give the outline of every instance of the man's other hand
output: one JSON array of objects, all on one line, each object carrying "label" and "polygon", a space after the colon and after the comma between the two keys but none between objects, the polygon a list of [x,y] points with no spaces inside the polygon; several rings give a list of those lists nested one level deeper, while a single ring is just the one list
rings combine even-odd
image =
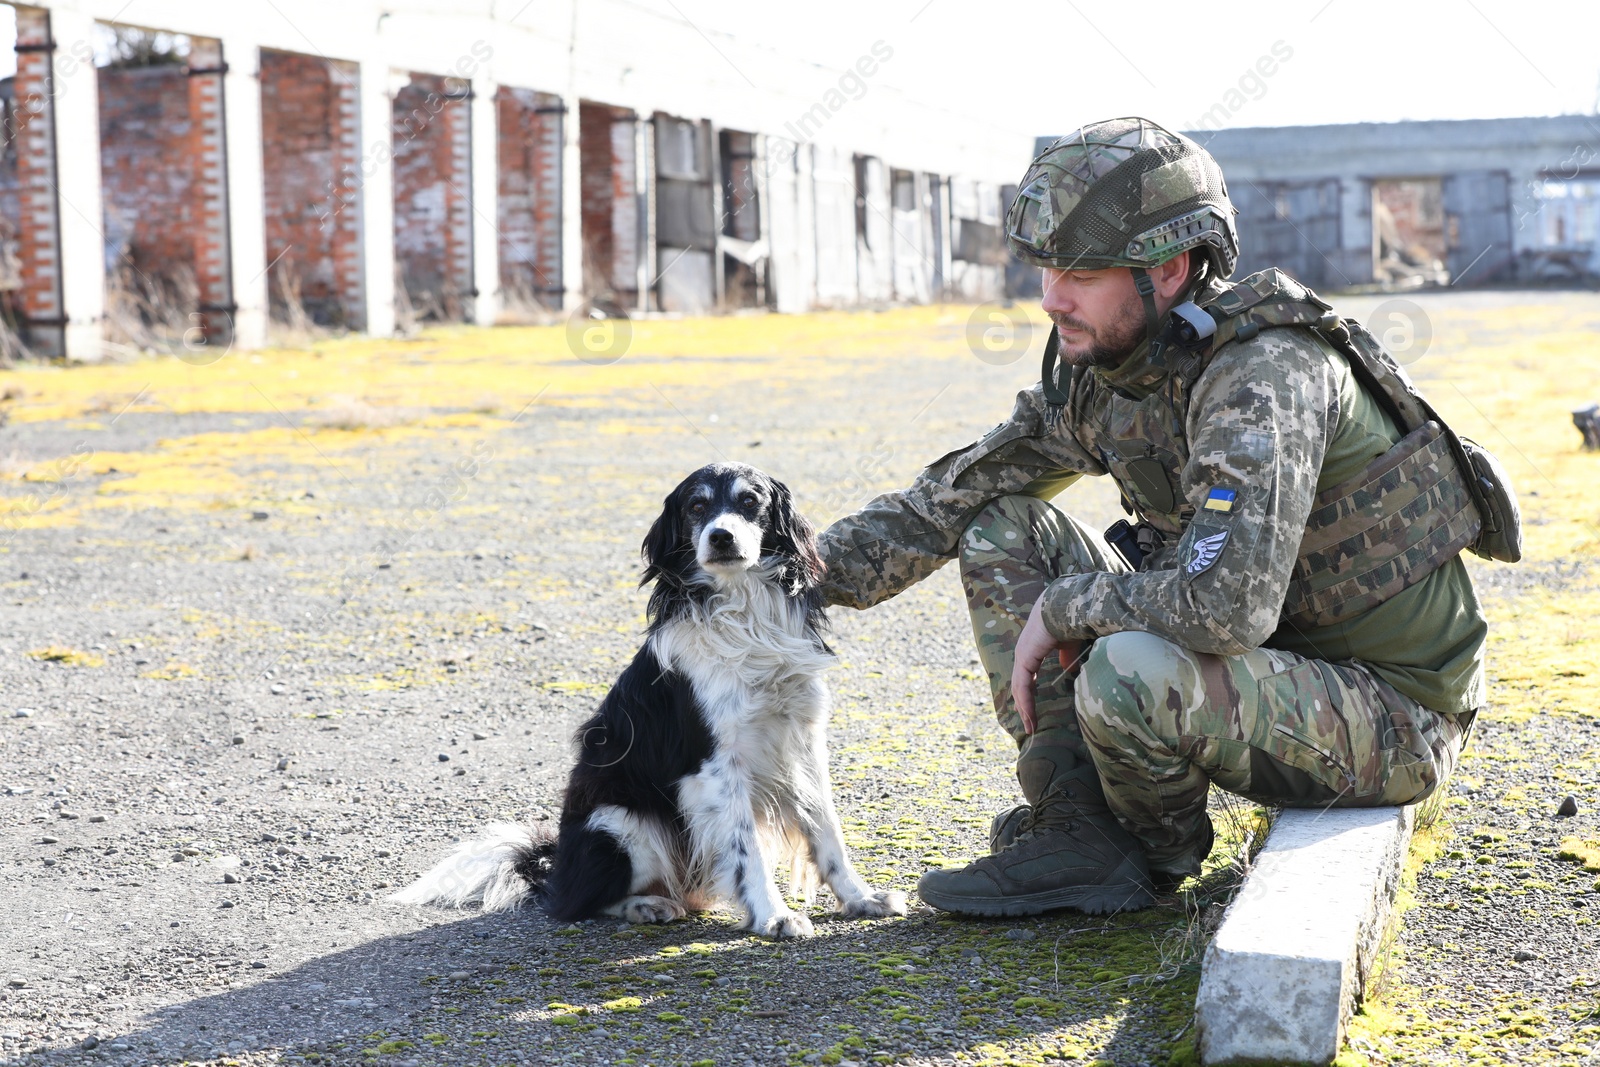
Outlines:
[{"label": "man's other hand", "polygon": [[1062,669],[1071,673],[1077,667],[1084,648],[1084,642],[1079,640],[1059,641],[1046,630],[1041,619],[1041,601],[1035,603],[1017,643],[1011,684],[1012,694],[1026,732],[1031,735],[1036,729],[1035,706],[1035,691],[1038,672],[1046,657],[1052,650],[1056,651]]}]

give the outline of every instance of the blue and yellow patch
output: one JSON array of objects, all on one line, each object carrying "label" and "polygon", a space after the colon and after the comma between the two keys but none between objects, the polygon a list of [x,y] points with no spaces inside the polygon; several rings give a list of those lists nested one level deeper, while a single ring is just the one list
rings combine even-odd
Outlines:
[{"label": "blue and yellow patch", "polygon": [[1218,487],[1211,489],[1204,506],[1204,510],[1226,513],[1231,512],[1237,497],[1237,491],[1232,489]]}]

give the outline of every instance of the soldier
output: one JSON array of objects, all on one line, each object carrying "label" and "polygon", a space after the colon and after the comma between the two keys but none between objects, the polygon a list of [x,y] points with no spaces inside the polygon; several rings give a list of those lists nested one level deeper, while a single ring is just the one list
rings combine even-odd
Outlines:
[{"label": "soldier", "polygon": [[[980,440],[934,461],[907,489],[878,497],[822,534],[829,603],[863,609],[888,599],[957,557],[978,647],[1001,724],[1020,745],[1016,774],[1026,803],[994,817],[989,856],[921,877],[921,898],[941,910],[976,915],[1028,915],[1066,906],[1097,914],[1141,907],[1200,870],[1214,839],[1206,801],[1210,784],[1273,806],[1405,805],[1428,797],[1451,772],[1484,694],[1485,620],[1459,552],[1481,528],[1439,426],[1402,427],[1395,406],[1332,340],[1361,330],[1277,270],[1228,286],[1238,253],[1232,208],[1218,164],[1196,143],[1142,118],[1097,122],[1056,141],[1031,164],[1006,222],[1011,249],[1043,270],[1043,309],[1054,323],[1042,382],[1019,393],[1012,415]],[[1080,476],[1110,474],[1139,525],[1125,540],[1130,561],[1048,501]]]}]

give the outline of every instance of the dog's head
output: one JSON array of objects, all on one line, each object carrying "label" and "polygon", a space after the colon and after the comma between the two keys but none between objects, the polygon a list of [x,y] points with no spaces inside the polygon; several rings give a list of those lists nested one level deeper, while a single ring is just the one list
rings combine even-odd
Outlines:
[{"label": "dog's head", "polygon": [[777,581],[788,595],[797,596],[815,589],[823,572],[812,527],[796,510],[788,487],[757,469],[744,464],[710,464],[691,474],[666,497],[662,511],[641,545],[647,568],[640,584],[656,581],[671,588],[725,584],[758,567],[762,577]]}]

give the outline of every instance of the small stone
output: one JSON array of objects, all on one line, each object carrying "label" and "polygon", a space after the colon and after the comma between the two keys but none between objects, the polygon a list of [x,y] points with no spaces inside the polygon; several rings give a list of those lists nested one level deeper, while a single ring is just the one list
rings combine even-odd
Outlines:
[{"label": "small stone", "polygon": [[439,753],[437,757],[439,762],[449,762],[450,758],[449,754],[445,753]]},{"label": "small stone", "polygon": [[53,858],[46,858],[41,861],[44,867],[52,867],[56,865],[58,861]]},{"label": "small stone", "polygon": [[390,850],[384,849],[380,849],[374,854],[379,858],[387,858],[391,856]]},{"label": "small stone", "polygon": [[278,759],[276,766],[276,770],[281,771],[288,771],[292,761],[287,757]]},{"label": "small stone", "polygon": [[238,884],[240,881],[239,877],[231,872],[225,872],[222,877],[223,884]]},{"label": "small stone", "polygon": [[968,742],[972,740],[971,735],[965,732],[961,732],[956,735],[956,740],[959,742]]},{"label": "small stone", "polygon": [[341,855],[328,853],[330,854],[323,854],[318,858],[322,862],[337,862],[342,859]]},{"label": "small stone", "polygon": [[265,961],[258,960],[250,962],[250,967],[253,969],[265,969],[269,966]]},{"label": "small stone", "polygon": [[450,973],[449,978],[452,981],[466,981],[470,976],[469,972],[465,971],[458,971]]},{"label": "small stone", "polygon": [[475,731],[471,734],[474,741],[480,741],[487,740],[489,735]]},{"label": "small stone", "polygon": [[93,1035],[90,1035],[83,1038],[80,1043],[80,1048],[87,1050],[92,1050],[99,1046],[99,1038]]},{"label": "small stone", "polygon": [[66,809],[62,809],[58,811],[58,817],[64,820],[75,820],[80,817],[78,813],[70,811]]},{"label": "small stone", "polygon": [[40,842],[42,844],[55,844],[59,842],[59,838],[53,836],[48,835],[41,837]]},{"label": "small stone", "polygon": [[13,713],[13,718],[27,718],[35,715],[35,709],[23,707],[15,709]]},{"label": "small stone", "polygon": [[454,776],[465,776],[466,772],[464,768],[459,768],[454,771]]},{"label": "small stone", "polygon": [[280,839],[277,835],[269,832],[260,835],[260,841],[263,843],[277,843]]},{"label": "small stone", "polygon": [[1557,810],[1556,815],[1564,818],[1576,816],[1578,812],[1578,804],[1575,796],[1571,795],[1567,795],[1563,800]]},{"label": "small stone", "polygon": [[280,695],[287,692],[287,686],[282,683],[275,683],[269,688],[269,692],[275,695]]},{"label": "small stone", "polygon": [[11,976],[7,984],[12,988],[26,988],[28,983],[25,979],[19,976]]},{"label": "small stone", "polygon": [[1004,936],[1011,940],[1022,941],[1030,941],[1036,939],[1037,935],[1034,930],[1022,928],[1014,928],[1006,931]]},{"label": "small stone", "polygon": [[103,823],[107,821],[107,817],[102,814],[95,814],[88,817],[88,822],[93,823]]},{"label": "small stone", "polygon": [[245,741],[244,735],[234,735],[231,739],[231,745],[243,745]]},{"label": "small stone", "polygon": [[1526,962],[1538,958],[1536,953],[1525,948],[1518,948],[1513,955],[1513,959],[1518,962]]},{"label": "small stone", "polygon": [[234,901],[224,899],[219,903],[218,907],[222,909],[229,909],[235,907]]},{"label": "small stone", "polygon": [[720,976],[715,978],[713,984],[719,987],[726,987],[731,985],[732,979],[727,976]]},{"label": "small stone", "polygon": [[676,980],[672,976],[664,974],[655,975],[653,980],[658,984],[666,985],[675,984]]},{"label": "small stone", "polygon": [[251,514],[251,521],[265,521],[270,517],[269,512],[263,511],[253,511]]},{"label": "small stone", "polygon": [[123,1052],[127,1051],[131,1048],[126,1042],[113,1042],[109,1047],[111,1051],[118,1052]]}]

